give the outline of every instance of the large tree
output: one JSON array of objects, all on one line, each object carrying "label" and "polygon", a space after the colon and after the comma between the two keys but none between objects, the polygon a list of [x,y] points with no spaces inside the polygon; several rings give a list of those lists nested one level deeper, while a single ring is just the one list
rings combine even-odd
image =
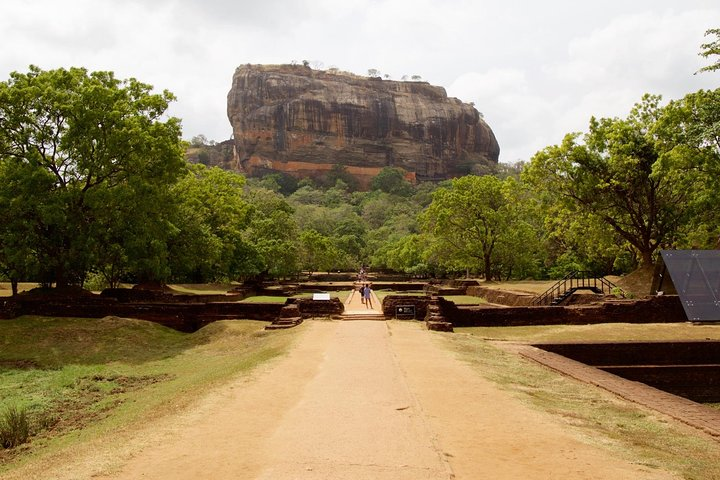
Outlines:
[{"label": "large tree", "polygon": [[257,256],[252,245],[244,237],[244,232],[249,226],[254,209],[245,198],[244,190],[245,178],[238,174],[215,167],[209,168],[199,164],[193,166],[188,174],[173,186],[172,191],[179,212],[175,219],[176,233],[171,237],[172,271],[176,278],[186,278],[196,282],[204,282],[223,279],[235,279],[257,273]]},{"label": "large tree", "polygon": [[448,186],[437,189],[433,194],[432,203],[420,217],[422,229],[433,237],[433,249],[437,254],[438,263],[446,265],[450,268],[470,270],[482,269],[486,280],[490,280],[495,276],[498,259],[498,250],[500,245],[510,242],[521,245],[523,240],[515,238],[519,233],[522,237],[530,233],[532,229],[520,228],[513,223],[518,217],[514,210],[518,205],[512,200],[516,197],[511,193],[518,184],[512,179],[501,180],[492,176],[471,176],[454,179]]},{"label": "large tree", "polygon": [[720,201],[720,89],[707,91],[703,90],[689,94],[683,98],[669,103],[664,109],[654,127],[655,136],[661,139],[663,154],[657,167],[659,173],[674,181],[681,181],[688,178],[694,180],[691,184],[693,189],[693,201],[696,206],[693,216],[675,236],[674,243],[680,247],[703,248],[720,248],[720,216],[717,206]]},{"label": "large tree", "polygon": [[298,227],[293,215],[293,210],[283,196],[273,191],[263,188],[251,188],[248,193],[248,200],[254,208],[249,228],[243,233],[247,243],[252,244],[257,255],[258,265],[258,273],[266,274],[272,277],[288,277],[296,274],[300,271],[298,249]]},{"label": "large tree", "polygon": [[535,155],[524,173],[524,178],[540,190],[554,196],[572,212],[598,218],[635,249],[642,264],[650,265],[657,249],[671,241],[675,232],[692,217],[695,207],[694,194],[706,180],[703,176],[689,175],[684,165],[693,160],[676,151],[676,155],[667,155],[672,146],[655,127],[663,112],[659,105],[660,97],[647,95],[633,109],[626,119],[611,118],[591,119],[588,133],[581,138],[580,134],[568,134],[560,145],[550,146]]},{"label": "large tree", "polygon": [[[142,185],[161,185],[173,182],[184,168],[180,123],[176,118],[163,118],[173,96],[170,92],[152,93],[152,87],[133,79],[118,81],[111,72],[89,72],[81,67],[46,71],[32,65],[27,73],[13,72],[8,81],[0,83],[0,160],[4,165],[4,174],[16,177],[3,201],[26,202],[36,207],[27,219],[33,232],[23,244],[9,242],[6,231],[1,242],[17,252],[33,252],[41,269],[42,280],[62,286],[70,283],[80,284],[98,255],[97,247],[103,240],[97,236],[97,232],[124,227],[113,223],[99,225],[106,217],[101,210],[114,208],[112,191],[120,187],[149,192]],[[46,179],[36,191],[30,192],[28,187],[42,177]],[[3,203],[0,210],[5,210],[10,205]],[[153,198],[144,198],[144,202],[153,202]]]}]

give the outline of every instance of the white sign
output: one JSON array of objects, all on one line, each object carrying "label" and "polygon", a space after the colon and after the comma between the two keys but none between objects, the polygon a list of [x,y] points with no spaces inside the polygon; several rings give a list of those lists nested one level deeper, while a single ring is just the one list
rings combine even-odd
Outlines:
[{"label": "white sign", "polygon": [[328,293],[314,293],[313,296],[313,300],[324,300],[329,301],[330,299],[330,294]]}]

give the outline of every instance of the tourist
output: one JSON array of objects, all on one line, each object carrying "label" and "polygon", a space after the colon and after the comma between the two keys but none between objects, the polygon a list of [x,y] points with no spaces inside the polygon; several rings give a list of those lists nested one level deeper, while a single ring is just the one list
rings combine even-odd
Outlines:
[{"label": "tourist", "polygon": [[365,304],[365,298],[364,294],[365,290],[365,286],[361,284],[359,290],[360,295],[362,304]]},{"label": "tourist", "polygon": [[372,291],[369,285],[367,283],[362,289],[362,296],[365,300],[366,308],[373,308],[372,303],[371,297]]}]

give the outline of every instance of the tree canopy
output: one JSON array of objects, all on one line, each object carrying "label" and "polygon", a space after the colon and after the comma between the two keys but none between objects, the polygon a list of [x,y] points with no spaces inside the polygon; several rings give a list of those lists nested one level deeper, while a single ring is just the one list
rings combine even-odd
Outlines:
[{"label": "tree canopy", "polygon": [[[340,163],[316,179],[298,180],[288,174],[272,174],[260,179],[246,178],[238,173],[186,163],[179,119],[165,116],[173,95],[132,79],[119,80],[110,72],[92,72],[79,68],[44,71],[32,65],[27,73],[14,72],[0,87],[0,276],[12,281],[33,280],[48,285],[82,284],[90,274],[112,286],[122,282],[166,281],[201,282],[240,280],[255,277],[289,277],[302,271],[355,269],[362,265],[416,275],[480,273],[487,279],[557,277],[581,268],[599,274],[628,272],[639,264],[650,265],[659,248],[720,248],[720,90],[701,90],[663,104],[659,96],[645,95],[624,118],[591,118],[587,132],[569,132],[560,144],[544,147],[527,163],[521,162],[435,184],[412,184],[403,169],[387,166],[372,180],[370,191],[358,191],[358,181]],[[717,58],[718,39],[702,44],[701,56]],[[199,134],[187,145],[204,146],[211,142]],[[718,71],[717,61],[701,71]],[[705,33],[718,37],[718,28]]]},{"label": "tree canopy", "polygon": [[[581,139],[579,134],[568,134],[560,145],[548,147],[535,155],[525,172],[524,178],[540,190],[545,190],[558,195],[571,213],[599,218],[637,251],[643,264],[650,265],[653,261],[653,255],[660,246],[666,244],[693,213],[693,192],[700,188],[703,178],[688,173],[678,163],[678,157],[670,160],[667,143],[656,126],[663,112],[659,105],[659,96],[645,96],[641,103],[636,104],[627,119],[591,118],[589,132]],[[683,158],[686,163],[694,159]]]},{"label": "tree canopy", "polygon": [[699,72],[710,72],[720,70],[720,28],[715,28],[709,29],[705,32],[705,37],[713,35],[716,37],[713,41],[708,42],[701,45],[701,51],[699,55],[705,58],[715,57],[714,63],[713,63],[700,69]]},{"label": "tree canopy", "polygon": [[492,280],[496,275],[500,251],[520,247],[532,237],[532,230],[522,223],[521,217],[515,210],[519,205],[513,201],[517,184],[514,179],[509,178],[504,181],[492,176],[466,176],[452,180],[448,186],[442,187],[434,192],[432,203],[421,215],[421,224],[425,233],[432,235],[436,261],[454,269],[475,270],[481,267],[486,280]]},{"label": "tree canopy", "polygon": [[83,68],[60,69],[47,71],[31,66],[28,73],[12,73],[9,81],[0,83],[0,156],[3,191],[1,210],[27,208],[24,229],[33,234],[20,239],[16,235],[4,236],[2,243],[6,270],[18,272],[24,269],[18,262],[28,254],[34,257],[35,275],[47,283],[54,282],[60,285],[81,283],[97,255],[100,241],[97,233],[119,227],[103,211],[116,208],[115,201],[125,197],[111,192],[132,190],[146,194],[173,182],[185,169],[180,138],[180,121],[175,118],[162,119],[173,97],[169,92],[152,93],[152,87],[133,79],[118,81],[111,72],[88,72]]}]

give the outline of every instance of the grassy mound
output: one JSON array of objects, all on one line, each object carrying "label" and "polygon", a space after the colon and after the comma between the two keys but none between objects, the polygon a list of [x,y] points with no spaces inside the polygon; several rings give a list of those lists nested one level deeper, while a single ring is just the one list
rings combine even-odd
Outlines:
[{"label": "grassy mound", "polygon": [[642,267],[624,276],[617,280],[616,285],[628,293],[630,293],[637,298],[641,298],[650,295],[654,270],[654,266],[649,266],[645,267]]},{"label": "grassy mound", "polygon": [[294,335],[292,331],[265,333],[263,321],[226,321],[214,323],[192,334],[179,332],[151,322],[113,317],[98,319],[64,318],[24,316],[16,319],[0,321],[3,334],[0,338],[0,406],[0,410],[18,412],[27,416],[29,427],[29,443],[13,448],[0,448],[0,474],[29,453],[34,456],[51,455],[82,441],[89,441],[112,432],[184,408],[204,390],[247,370],[285,351]]}]

